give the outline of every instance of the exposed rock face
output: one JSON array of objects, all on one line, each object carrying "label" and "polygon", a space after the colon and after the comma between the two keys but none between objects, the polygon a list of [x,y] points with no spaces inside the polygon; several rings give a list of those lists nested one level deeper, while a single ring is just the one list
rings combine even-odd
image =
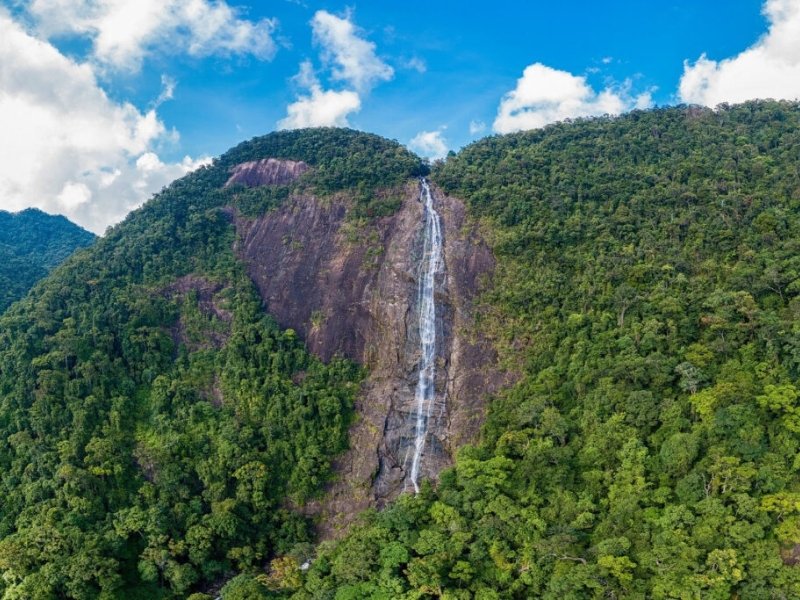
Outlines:
[{"label": "exposed rock face", "polygon": [[[346,219],[346,201],[335,199],[324,204],[313,198],[298,198],[254,221],[236,220],[239,237],[237,248],[270,311],[282,326],[294,328],[305,340],[309,349],[326,360],[338,354],[367,365],[370,373],[357,404],[358,419],[351,431],[351,448],[335,465],[339,476],[321,505],[311,508],[322,514],[321,535],[334,536],[353,516],[370,505],[379,506],[405,489],[404,452],[413,436],[413,408],[420,348],[417,327],[417,285],[422,247],[422,214],[418,184],[409,184],[403,191],[403,202],[397,214],[379,219],[365,231],[358,231]],[[496,366],[496,353],[473,324],[474,300],[493,271],[494,259],[487,245],[481,240],[476,227],[466,224],[464,203],[434,190],[436,206],[443,220],[445,274],[437,282],[437,327],[441,341],[437,348],[437,404],[441,403],[440,415],[428,425],[432,434],[422,462],[421,479],[433,478],[451,462],[456,448],[476,439],[483,416],[486,396],[499,389],[505,379]]]},{"label": "exposed rock face", "polygon": [[800,564],[800,544],[795,544],[790,547],[784,548],[781,551],[781,556],[783,564],[790,566],[795,566]]},{"label": "exposed rock face", "polygon": [[224,187],[238,184],[247,187],[255,187],[265,185],[285,185],[294,181],[310,169],[306,162],[268,158],[262,160],[246,162],[235,166],[231,171],[231,175]]}]

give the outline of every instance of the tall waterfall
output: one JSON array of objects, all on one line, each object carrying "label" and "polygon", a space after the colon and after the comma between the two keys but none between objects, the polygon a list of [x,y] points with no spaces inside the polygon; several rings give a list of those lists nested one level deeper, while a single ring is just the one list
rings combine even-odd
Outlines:
[{"label": "tall waterfall", "polygon": [[424,203],[424,234],[423,253],[420,263],[420,274],[418,280],[418,297],[420,352],[419,374],[415,394],[415,436],[408,477],[416,493],[420,492],[418,482],[421,462],[425,447],[429,423],[435,403],[436,342],[437,344],[435,290],[436,286],[436,276],[443,269],[441,219],[434,206],[433,198],[427,181],[423,178],[421,182],[420,200]]}]

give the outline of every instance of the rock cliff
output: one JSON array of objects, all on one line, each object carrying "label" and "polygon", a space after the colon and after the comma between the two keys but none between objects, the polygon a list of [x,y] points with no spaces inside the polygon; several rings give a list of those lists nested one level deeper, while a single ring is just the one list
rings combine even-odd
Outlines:
[{"label": "rock cliff", "polygon": [[[412,413],[419,355],[417,323],[417,281],[422,240],[422,209],[418,182],[410,182],[398,192],[402,197],[400,209],[392,215],[380,218],[365,226],[348,219],[349,199],[344,195],[322,201],[310,196],[295,197],[279,209],[252,220],[236,217],[238,255],[245,261],[267,307],[282,326],[293,328],[306,340],[307,348],[326,360],[340,354],[364,364],[370,371],[357,405],[357,419],[351,430],[351,448],[336,464],[337,479],[330,487],[325,500],[309,509],[321,514],[321,535],[332,536],[356,514],[370,505],[379,506],[404,490],[403,456],[413,436]],[[487,396],[504,384],[493,349],[474,324],[475,299],[492,274],[495,260],[476,227],[466,221],[464,203],[434,190],[435,201],[443,223],[445,274],[437,282],[438,328],[443,342],[438,347],[436,388],[440,411],[429,427],[433,435],[422,464],[422,478],[435,478],[452,460],[455,449],[477,437]]]},{"label": "rock cliff", "polygon": [[302,161],[282,160],[269,158],[261,160],[245,162],[235,166],[232,170],[230,177],[224,186],[227,187],[238,184],[247,187],[254,187],[264,185],[284,185],[292,182],[309,170],[309,166]]}]

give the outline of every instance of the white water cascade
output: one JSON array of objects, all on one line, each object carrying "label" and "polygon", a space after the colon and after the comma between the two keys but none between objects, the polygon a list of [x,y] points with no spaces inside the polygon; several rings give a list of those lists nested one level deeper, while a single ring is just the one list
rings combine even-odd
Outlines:
[{"label": "white water cascade", "polygon": [[415,420],[413,453],[411,457],[408,477],[416,493],[420,492],[418,482],[421,462],[428,434],[428,426],[435,404],[436,345],[437,341],[435,291],[437,274],[443,270],[441,219],[434,206],[433,198],[427,181],[423,178],[421,182],[420,200],[424,203],[424,232],[423,253],[420,263],[420,274],[418,280],[418,297],[420,349],[421,353],[418,380],[415,393]]}]

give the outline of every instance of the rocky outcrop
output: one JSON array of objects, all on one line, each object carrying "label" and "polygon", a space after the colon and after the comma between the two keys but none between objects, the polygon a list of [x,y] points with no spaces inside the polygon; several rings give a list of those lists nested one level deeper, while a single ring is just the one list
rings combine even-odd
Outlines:
[{"label": "rocky outcrop", "polygon": [[306,162],[268,158],[262,160],[252,161],[239,164],[231,169],[231,175],[225,185],[227,187],[234,185],[242,185],[246,187],[255,187],[265,185],[285,185],[294,181],[310,169]]},{"label": "rocky outcrop", "polygon": [[[332,536],[356,514],[368,506],[379,506],[405,489],[404,454],[413,435],[413,407],[419,357],[417,287],[422,239],[422,210],[418,183],[411,183],[399,192],[403,198],[399,211],[361,227],[347,219],[348,199],[343,197],[321,201],[312,197],[293,198],[288,204],[253,221],[237,218],[237,249],[268,308],[282,326],[294,328],[305,340],[309,349],[326,360],[340,354],[368,366],[369,375],[357,403],[358,416],[351,432],[351,448],[336,464],[337,479],[322,502],[310,509],[320,514],[322,537]],[[442,342],[437,349],[437,388],[438,416],[429,426],[431,437],[422,462],[422,478],[434,478],[451,463],[456,448],[477,438],[487,397],[505,383],[491,346],[474,325],[475,299],[493,272],[494,258],[474,225],[467,222],[463,202],[434,190],[435,201],[443,223],[445,273],[437,282],[437,324]]]}]

